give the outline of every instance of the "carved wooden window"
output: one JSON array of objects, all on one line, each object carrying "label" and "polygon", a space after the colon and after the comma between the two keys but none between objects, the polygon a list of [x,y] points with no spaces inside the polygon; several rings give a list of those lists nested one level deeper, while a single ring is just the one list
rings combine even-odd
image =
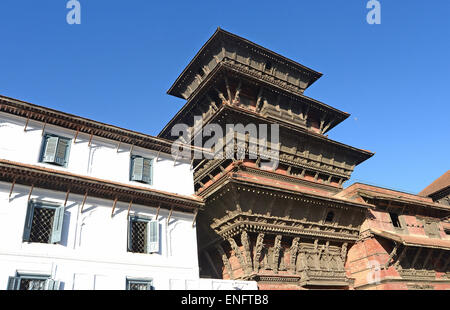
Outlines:
[{"label": "carved wooden window", "polygon": [[160,245],[159,230],[159,224],[157,220],[152,220],[136,217],[130,217],[129,221],[128,242],[128,251],[135,253],[155,253],[159,252]]},{"label": "carved wooden window", "polygon": [[60,282],[49,278],[49,276],[37,275],[22,275],[18,274],[14,277],[9,277],[8,282],[7,290],[59,290],[60,286]]},{"label": "carved wooden window", "polygon": [[64,215],[64,206],[55,205],[44,202],[31,201],[29,204],[26,217],[23,237],[23,241],[39,243],[58,243],[61,241],[61,237]]}]

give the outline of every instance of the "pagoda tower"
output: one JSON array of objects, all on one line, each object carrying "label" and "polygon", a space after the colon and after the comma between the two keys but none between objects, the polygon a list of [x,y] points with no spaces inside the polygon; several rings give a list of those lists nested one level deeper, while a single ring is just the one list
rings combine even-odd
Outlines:
[{"label": "pagoda tower", "polygon": [[304,95],[304,91],[319,78],[322,74],[245,39],[218,28],[183,71],[167,93],[188,101],[158,136],[174,140],[178,138],[171,135],[172,128],[177,124],[187,124],[190,130],[189,143],[194,144],[195,138],[207,124],[218,124],[226,131],[226,124],[279,125],[279,163],[271,169],[261,167],[263,160],[246,145],[241,149],[245,154],[245,158],[194,159],[193,163],[196,194],[205,199],[205,207],[197,215],[197,232],[201,277],[256,280],[261,289],[352,288],[352,276],[345,266],[347,251],[358,239],[361,226],[366,216],[367,205],[354,200],[336,197],[356,166],[372,156],[371,152],[346,145],[328,138],[325,134],[350,115]]}]

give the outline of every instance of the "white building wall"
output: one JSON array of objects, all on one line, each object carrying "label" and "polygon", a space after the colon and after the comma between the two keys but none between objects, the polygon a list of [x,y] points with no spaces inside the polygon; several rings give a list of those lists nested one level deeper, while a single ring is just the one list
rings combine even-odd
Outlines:
[{"label": "white building wall", "polygon": [[[113,217],[111,215],[113,201],[87,197],[83,212],[80,212],[83,196],[70,194],[65,210],[61,244],[26,243],[22,241],[30,187],[16,185],[10,200],[8,195],[12,184],[0,182],[0,289],[6,289],[9,276],[13,276],[18,273],[50,275],[54,280],[63,281],[63,289],[125,289],[127,277],[153,279],[153,284],[156,289],[171,289],[171,280],[177,279],[198,281],[198,265],[195,227],[192,227],[193,215],[174,211],[168,224],[168,210],[160,210],[158,218],[161,228],[159,253],[145,254],[127,252],[127,214],[128,204],[118,202]],[[64,204],[65,193],[34,188],[31,198]],[[133,205],[130,213],[155,218],[157,209],[144,206]]]},{"label": "white building wall", "polygon": [[[174,162],[172,156],[161,153],[157,161],[158,151],[150,150],[137,147],[133,147],[132,155],[139,155],[150,158],[154,158],[153,165],[153,185],[130,181],[130,152],[132,145],[122,144],[117,152],[118,141],[109,140],[94,136],[89,147],[90,136],[85,134],[78,134],[76,142],[70,144],[68,166],[64,167],[39,162],[43,142],[42,131],[44,123],[30,120],[25,131],[26,119],[0,112],[0,159],[4,159],[68,172],[122,183],[136,185],[153,189],[185,195],[194,195],[193,172],[189,163]],[[77,132],[60,127],[46,125],[45,132],[62,136],[73,140]]]}]

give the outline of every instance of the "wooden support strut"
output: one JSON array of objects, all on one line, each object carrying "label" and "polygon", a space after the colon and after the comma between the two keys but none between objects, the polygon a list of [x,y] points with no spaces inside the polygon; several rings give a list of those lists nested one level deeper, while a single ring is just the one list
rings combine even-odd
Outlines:
[{"label": "wooden support strut", "polygon": [[118,198],[116,197],[113,203],[112,212],[111,213],[111,217],[113,217],[115,209],[117,204]]},{"label": "wooden support strut", "polygon": [[33,184],[30,189],[30,191],[28,197],[28,202],[29,202],[34,188],[34,184]]},{"label": "wooden support strut", "polygon": [[132,206],[133,200],[131,200],[128,207],[127,214],[127,219],[129,217],[130,211]]},{"label": "wooden support strut", "polygon": [[42,138],[44,136],[45,130],[47,123],[47,119],[44,123],[41,134]]},{"label": "wooden support strut", "polygon": [[84,207],[88,194],[87,190],[86,192],[83,199],[81,208],[80,212],[83,212]]},{"label": "wooden support strut", "polygon": [[116,151],[116,153],[118,153],[121,145],[121,140],[120,138]]},{"label": "wooden support strut", "polygon": [[30,118],[30,113],[27,114],[27,119],[26,123],[24,127],[24,132],[28,131],[27,130],[27,128]]},{"label": "wooden support strut", "polygon": [[198,213],[198,209],[197,208],[194,214],[193,222],[192,223],[192,227],[194,227]]},{"label": "wooden support strut", "polygon": [[10,199],[13,192],[16,181],[16,179],[14,179],[12,184],[11,187],[9,195],[9,199]]},{"label": "wooden support strut", "polygon": [[88,146],[90,147],[92,143],[93,136],[93,132],[92,134],[91,132],[89,141]]},{"label": "wooden support strut", "polygon": [[156,221],[158,218],[159,214],[161,206],[162,205],[159,205],[157,211],[155,219]]},{"label": "wooden support strut", "polygon": [[70,192],[70,189],[68,189],[66,195],[64,205],[64,207],[66,207]]},{"label": "wooden support strut", "polygon": [[172,207],[169,213],[169,215],[167,219],[167,225],[168,225],[172,215],[173,209],[173,207]]},{"label": "wooden support strut", "polygon": [[79,130],[81,129],[77,128],[76,134],[75,134],[73,142],[75,145],[79,132]]}]

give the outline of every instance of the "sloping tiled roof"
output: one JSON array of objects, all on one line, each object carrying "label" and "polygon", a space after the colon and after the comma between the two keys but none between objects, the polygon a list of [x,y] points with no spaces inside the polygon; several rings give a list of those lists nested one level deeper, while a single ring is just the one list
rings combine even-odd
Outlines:
[{"label": "sloping tiled roof", "polygon": [[420,192],[418,195],[423,196],[429,196],[445,188],[450,186],[450,170],[449,170]]}]

